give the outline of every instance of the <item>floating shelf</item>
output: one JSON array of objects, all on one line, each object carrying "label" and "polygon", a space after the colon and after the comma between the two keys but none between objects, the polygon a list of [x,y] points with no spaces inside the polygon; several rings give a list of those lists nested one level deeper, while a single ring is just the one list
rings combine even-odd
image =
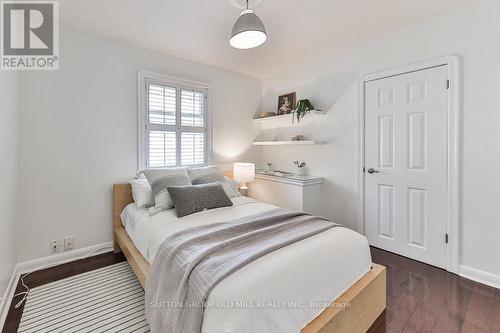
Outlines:
[{"label": "floating shelf", "polygon": [[315,140],[310,140],[294,141],[288,140],[290,141],[261,141],[253,142],[253,145],[260,146],[270,146],[289,145],[321,145],[326,143],[325,141]]},{"label": "floating shelf", "polygon": [[[291,123],[293,117],[295,116],[295,111],[292,111],[292,113],[283,115],[272,116],[268,117],[258,118],[253,119],[254,124],[255,123],[261,123],[279,120],[289,120]],[[311,115],[325,115],[326,113],[325,111],[315,110],[311,110],[306,117],[307,117]],[[297,122],[296,118],[294,122]]]},{"label": "floating shelf", "polygon": [[301,176],[292,174],[288,176],[276,176],[267,174],[261,171],[256,171],[255,176],[256,179],[262,179],[277,182],[289,184],[301,186],[305,186],[317,184],[321,184],[323,181],[323,177],[307,176]]}]

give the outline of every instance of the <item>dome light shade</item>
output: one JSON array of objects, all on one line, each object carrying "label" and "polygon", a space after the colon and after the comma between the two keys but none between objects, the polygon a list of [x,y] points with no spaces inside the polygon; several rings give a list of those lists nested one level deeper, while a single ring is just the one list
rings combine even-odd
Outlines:
[{"label": "dome light shade", "polygon": [[253,10],[247,9],[242,12],[236,21],[233,27],[230,41],[230,45],[234,48],[239,49],[249,49],[257,47],[263,44],[268,39],[264,25],[257,15],[255,14]]}]

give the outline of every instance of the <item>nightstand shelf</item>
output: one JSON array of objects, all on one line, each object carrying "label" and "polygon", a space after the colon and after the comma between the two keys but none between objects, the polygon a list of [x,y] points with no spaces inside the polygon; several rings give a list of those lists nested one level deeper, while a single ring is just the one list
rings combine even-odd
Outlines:
[{"label": "nightstand shelf", "polygon": [[255,177],[255,181],[249,184],[249,190],[248,194],[251,198],[280,207],[284,207],[309,213],[315,215],[321,215],[322,189],[323,177],[292,175],[284,177],[268,175],[260,173],[256,173]]}]

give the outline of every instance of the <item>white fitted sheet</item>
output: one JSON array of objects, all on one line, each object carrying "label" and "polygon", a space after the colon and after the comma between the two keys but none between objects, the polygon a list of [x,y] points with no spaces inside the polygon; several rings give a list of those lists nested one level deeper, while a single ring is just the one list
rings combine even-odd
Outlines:
[{"label": "white fitted sheet", "polygon": [[[318,315],[328,303],[337,298],[368,271],[372,265],[367,239],[362,235],[346,228],[338,227],[293,244],[264,256],[235,272],[218,284],[211,292],[207,302],[214,304],[223,304],[224,308],[214,307],[205,309],[202,332],[207,333],[225,332],[229,333],[264,332],[297,332]],[[243,197],[232,198],[234,206],[205,211],[177,219],[174,208],[149,217],[146,209],[138,210],[134,204],[128,205],[122,213],[122,223],[135,245],[148,262],[152,263],[159,247],[164,240],[175,232],[200,225],[227,221],[272,209],[277,207]],[[231,306],[231,303],[239,302],[238,306]]]}]

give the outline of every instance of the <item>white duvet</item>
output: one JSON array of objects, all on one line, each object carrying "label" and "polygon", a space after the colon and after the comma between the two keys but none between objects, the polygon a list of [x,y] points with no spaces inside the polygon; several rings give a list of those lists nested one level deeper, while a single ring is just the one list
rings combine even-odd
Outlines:
[{"label": "white duvet", "polygon": [[[371,268],[371,259],[367,239],[358,233],[343,227],[338,227],[293,244],[264,256],[232,274],[217,285],[210,294],[208,302],[215,305],[205,309],[202,329],[202,333],[291,332],[298,332],[309,322],[322,312],[324,307],[339,296]],[[150,264],[152,263],[159,247],[166,238],[178,231],[200,225],[228,221],[272,209],[277,207],[243,197],[232,198],[234,206],[205,211],[177,219],[174,208],[149,217],[147,210],[137,210],[134,204],[128,205],[122,213],[122,221],[127,232],[137,248]]]}]

